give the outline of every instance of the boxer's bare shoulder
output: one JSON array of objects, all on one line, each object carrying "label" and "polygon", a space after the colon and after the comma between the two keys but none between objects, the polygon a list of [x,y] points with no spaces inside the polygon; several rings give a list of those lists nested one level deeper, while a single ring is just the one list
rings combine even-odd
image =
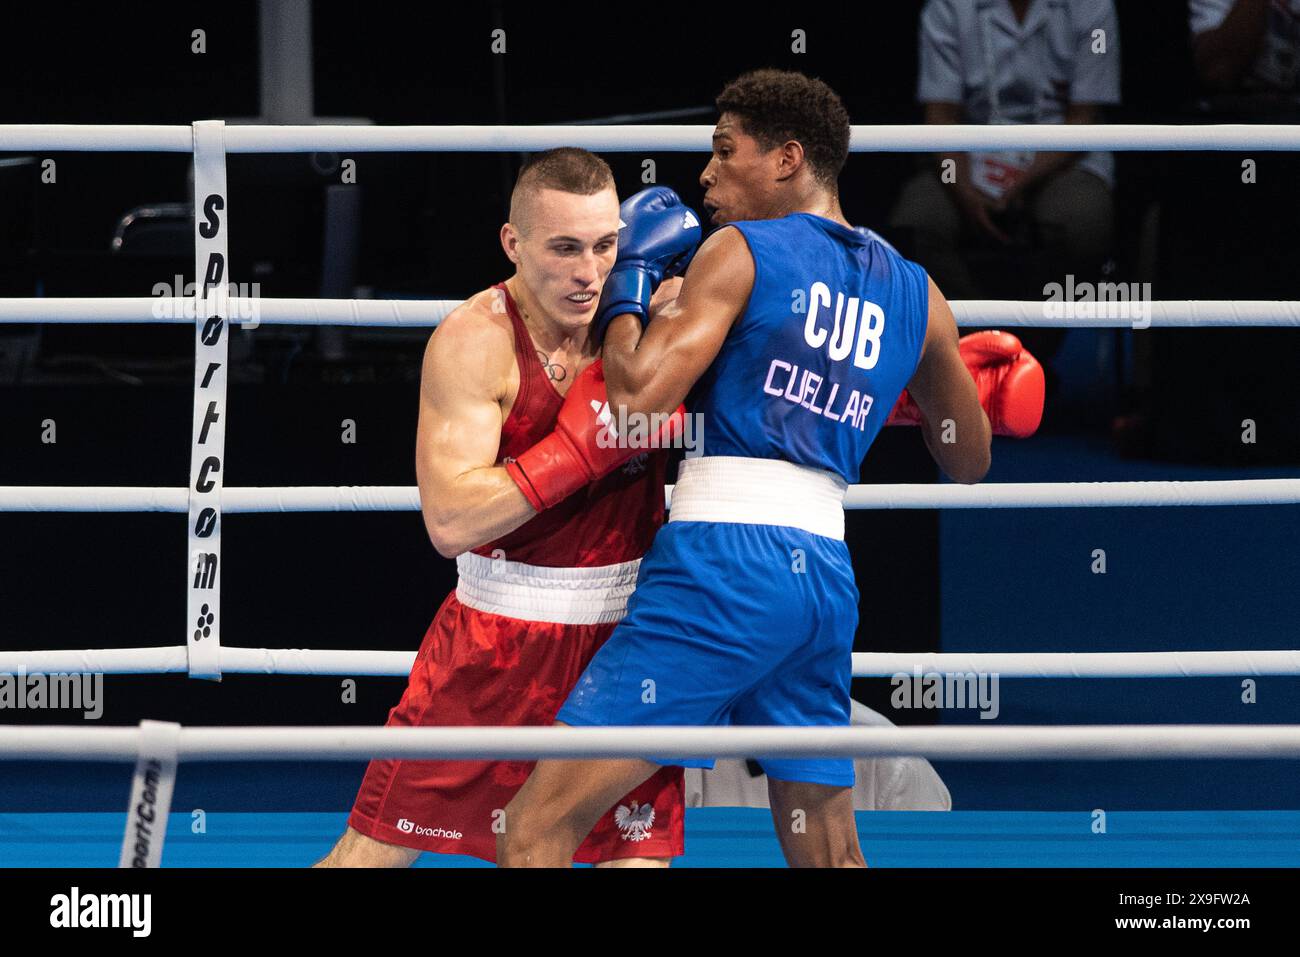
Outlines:
[{"label": "boxer's bare shoulder", "polygon": [[471,296],[448,315],[430,337],[425,352],[422,375],[422,390],[427,396],[430,390],[450,388],[482,398],[489,397],[508,406],[518,389],[518,369],[515,360],[514,332],[503,294],[498,289],[488,288]]}]

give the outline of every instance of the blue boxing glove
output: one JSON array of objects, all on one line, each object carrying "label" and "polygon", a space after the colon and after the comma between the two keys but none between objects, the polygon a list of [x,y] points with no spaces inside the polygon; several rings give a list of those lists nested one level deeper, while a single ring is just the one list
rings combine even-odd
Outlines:
[{"label": "blue boxing glove", "polygon": [[684,273],[701,240],[702,230],[698,217],[670,187],[657,186],[638,192],[620,204],[620,227],[618,255],[614,267],[606,279],[591,330],[597,343],[603,342],[606,329],[613,318],[625,314],[636,314],[644,326],[648,321],[650,299],[662,280]]}]

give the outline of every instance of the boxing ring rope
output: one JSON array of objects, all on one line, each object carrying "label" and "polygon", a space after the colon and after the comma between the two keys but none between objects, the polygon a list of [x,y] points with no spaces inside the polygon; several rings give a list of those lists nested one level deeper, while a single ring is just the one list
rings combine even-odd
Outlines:
[{"label": "boxing ring rope", "polygon": [[[847,490],[844,507],[851,510],[1036,508],[1287,505],[1300,503],[1300,478],[1232,480],[1078,482],[1074,483],[908,484],[850,485]],[[344,486],[340,487],[233,487],[222,489],[222,512],[228,514],[321,512],[420,511],[417,486]],[[182,487],[0,486],[0,512],[186,512],[188,491]],[[666,501],[670,507],[673,485],[666,485]]]},{"label": "boxing ring rope", "polygon": [[247,761],[293,762],[385,759],[516,760],[674,756],[678,758],[845,757],[920,757],[930,760],[1030,761],[1043,760],[1104,761],[1121,760],[1300,759],[1300,725],[1130,725],[825,728],[811,727],[333,727],[191,727],[145,720],[137,728],[68,726],[0,728],[0,761],[129,762],[135,765],[118,867],[160,867],[180,763]]},{"label": "boxing ring rope", "polygon": [[[698,124],[639,125],[468,126],[224,125],[224,149],[226,153],[448,151],[535,151],[571,145],[601,152],[654,151],[710,151],[713,126]],[[1116,124],[1066,125],[852,125],[851,152],[939,152],[980,150],[1115,151],[1300,151],[1300,127],[1286,124]],[[0,152],[59,151],[188,153],[193,151],[192,126],[163,125],[0,124]]]},{"label": "boxing ring rope", "polygon": [[[574,146],[603,151],[709,151],[711,125],[372,127],[350,126],[251,126],[203,122],[190,126],[0,125],[0,151],[150,151],[192,153],[196,160],[196,195],[225,194],[224,157],[230,153],[337,151],[512,151]],[[1300,150],[1300,126],[1226,123],[1222,125],[853,126],[852,152],[991,150]],[[0,299],[0,323],[117,322],[194,323],[215,300],[232,322],[308,325],[435,326],[460,302],[456,300],[319,300],[229,297],[223,284],[201,299],[179,297]],[[990,486],[932,485],[850,486],[845,508],[959,508],[1286,504],[1300,503],[1300,478],[1214,482],[1007,483]],[[887,674],[915,667],[1046,677],[1298,674],[1297,651],[1107,653],[1103,654],[854,655],[855,675]],[[1129,308],[1139,304],[1144,327],[1300,326],[1300,301],[1127,301],[1122,298],[1097,302],[971,301],[952,303],[960,325],[1133,327]],[[220,489],[221,512],[419,510],[418,490],[408,487]],[[213,650],[225,671],[256,673],[313,674],[406,674],[414,657],[410,652],[281,650],[220,647]],[[187,511],[193,503],[186,488],[0,487],[0,511]],[[0,667],[9,662],[28,671],[129,673],[195,670],[185,645],[159,648],[0,653]],[[762,754],[749,744],[736,754]],[[531,745],[522,756],[538,754]]]},{"label": "boxing ring rope", "polygon": [[[1300,651],[1291,650],[1233,651],[1119,652],[1099,653],[1049,652],[1007,653],[852,653],[852,675],[857,678],[926,675],[967,675],[994,674],[1007,678],[1134,678],[1280,676],[1300,676]],[[414,662],[416,651],[270,649],[223,646],[219,653],[222,674],[269,674],[306,676],[381,677],[407,677]],[[186,673],[186,648],[180,645],[146,648],[0,652],[0,673],[49,674],[145,674]]]},{"label": "boxing ring rope", "polygon": [[[176,759],[194,762],[245,761],[340,761],[378,758],[531,760],[540,758],[608,758],[671,755],[681,758],[766,757],[913,756],[936,760],[1011,760],[1300,759],[1300,725],[1142,725],[903,727],[878,728],[696,727],[456,727],[452,728],[294,727],[172,727],[177,728]],[[142,752],[141,728],[51,726],[0,729],[0,760],[135,761]]]},{"label": "boxing ring rope", "polygon": [[740,727],[468,727],[420,728],[184,727],[174,723],[144,721],[137,727],[40,727],[0,728],[0,760],[134,762],[135,768],[118,866],[123,867],[160,867],[180,763],[244,761],[359,761],[372,759],[533,760],[540,758],[618,758],[672,755],[682,758],[827,757],[921,757],[931,760],[1055,760],[1300,759],[1300,725],[1169,725],[832,728]]},{"label": "boxing ring rope", "polygon": [[[190,488],[0,488],[0,510],[190,512],[190,557],[201,559],[186,599],[192,620],[198,587],[210,587],[214,610],[220,601],[219,526],[212,517],[224,512],[417,510],[418,492],[410,487],[227,489],[208,470],[224,458],[227,343],[222,323],[434,327],[459,303],[454,300],[415,301],[252,299],[233,296],[223,268],[228,250],[222,220],[228,213],[225,161],[229,153],[342,151],[530,151],[570,145],[601,151],[710,151],[710,126],[461,126],[457,127],[245,126],[205,120],[188,126],[0,125],[0,151],[149,151],[187,153],[194,157],[196,210],[195,275],[206,277],[194,298],[0,299],[0,323],[169,322],[192,324],[196,333],[194,417]],[[139,728],[0,727],[0,760],[109,760],[137,762],[120,864],[152,867],[159,864],[178,760],[357,760],[373,758],[465,758],[612,757],[670,754],[716,757],[871,755],[917,755],[931,759],[1086,760],[1181,758],[1300,758],[1300,726],[1161,726],[817,728],[190,728],[144,721]],[[1001,150],[1300,150],[1300,126],[1231,124],[1187,126],[853,126],[850,149],[855,152]],[[997,486],[852,486],[845,508],[946,508],[1289,504],[1300,501],[1299,479],[1236,482],[1010,483]],[[219,619],[210,642],[155,648],[0,653],[0,668],[27,674],[186,672],[197,678],[232,673],[404,675],[415,657],[411,652],[334,651],[221,647]],[[1074,654],[854,654],[854,674],[988,672],[1026,677],[1179,676],[1300,674],[1300,652],[1287,651]],[[959,325],[1115,327],[1300,326],[1300,302],[1147,302],[1118,284],[1100,284],[1096,301],[954,302]],[[218,529],[214,553],[201,553],[199,538]],[[216,441],[202,447],[212,425]]]},{"label": "boxing ring rope", "polygon": [[[1123,311],[1143,310],[1141,327],[1190,328],[1257,326],[1266,327],[1300,327],[1300,300],[1173,300],[1153,301],[1114,299],[1097,302],[1071,301],[954,300],[950,303],[959,327],[1074,328],[1132,328],[1135,319]],[[372,300],[255,298],[231,296],[227,301],[233,322],[247,316],[250,324],[287,325],[333,325],[357,327],[436,327],[462,300]],[[196,300],[176,297],[60,298],[0,298],[0,323],[193,324]],[[1086,308],[1109,315],[1077,315]],[[1063,316],[1049,314],[1049,309],[1062,312]]]}]

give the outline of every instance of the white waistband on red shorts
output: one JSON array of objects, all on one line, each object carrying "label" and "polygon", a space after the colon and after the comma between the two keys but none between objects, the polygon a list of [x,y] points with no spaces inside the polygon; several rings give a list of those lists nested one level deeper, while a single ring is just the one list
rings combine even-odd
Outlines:
[{"label": "white waistband on red shorts", "polygon": [[847,483],[835,473],[802,466],[782,460],[724,456],[703,456],[683,460],[672,495],[669,522],[692,521],[789,526],[842,541],[845,527],[843,505]]},{"label": "white waistband on red shorts", "polygon": [[617,622],[625,615],[628,598],[634,590],[640,559],[612,565],[591,567],[545,567],[487,557],[468,552],[457,556],[458,581],[456,595],[462,604],[480,611],[522,620],[580,625]]}]

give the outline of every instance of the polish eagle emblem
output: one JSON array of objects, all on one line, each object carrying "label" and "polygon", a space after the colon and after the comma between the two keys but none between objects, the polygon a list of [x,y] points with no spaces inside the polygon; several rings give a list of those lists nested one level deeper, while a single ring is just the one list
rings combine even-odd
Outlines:
[{"label": "polish eagle emblem", "polygon": [[614,812],[614,820],[624,839],[633,842],[639,842],[648,838],[655,819],[655,812],[651,803],[640,804],[632,800],[631,806],[619,805]]}]

